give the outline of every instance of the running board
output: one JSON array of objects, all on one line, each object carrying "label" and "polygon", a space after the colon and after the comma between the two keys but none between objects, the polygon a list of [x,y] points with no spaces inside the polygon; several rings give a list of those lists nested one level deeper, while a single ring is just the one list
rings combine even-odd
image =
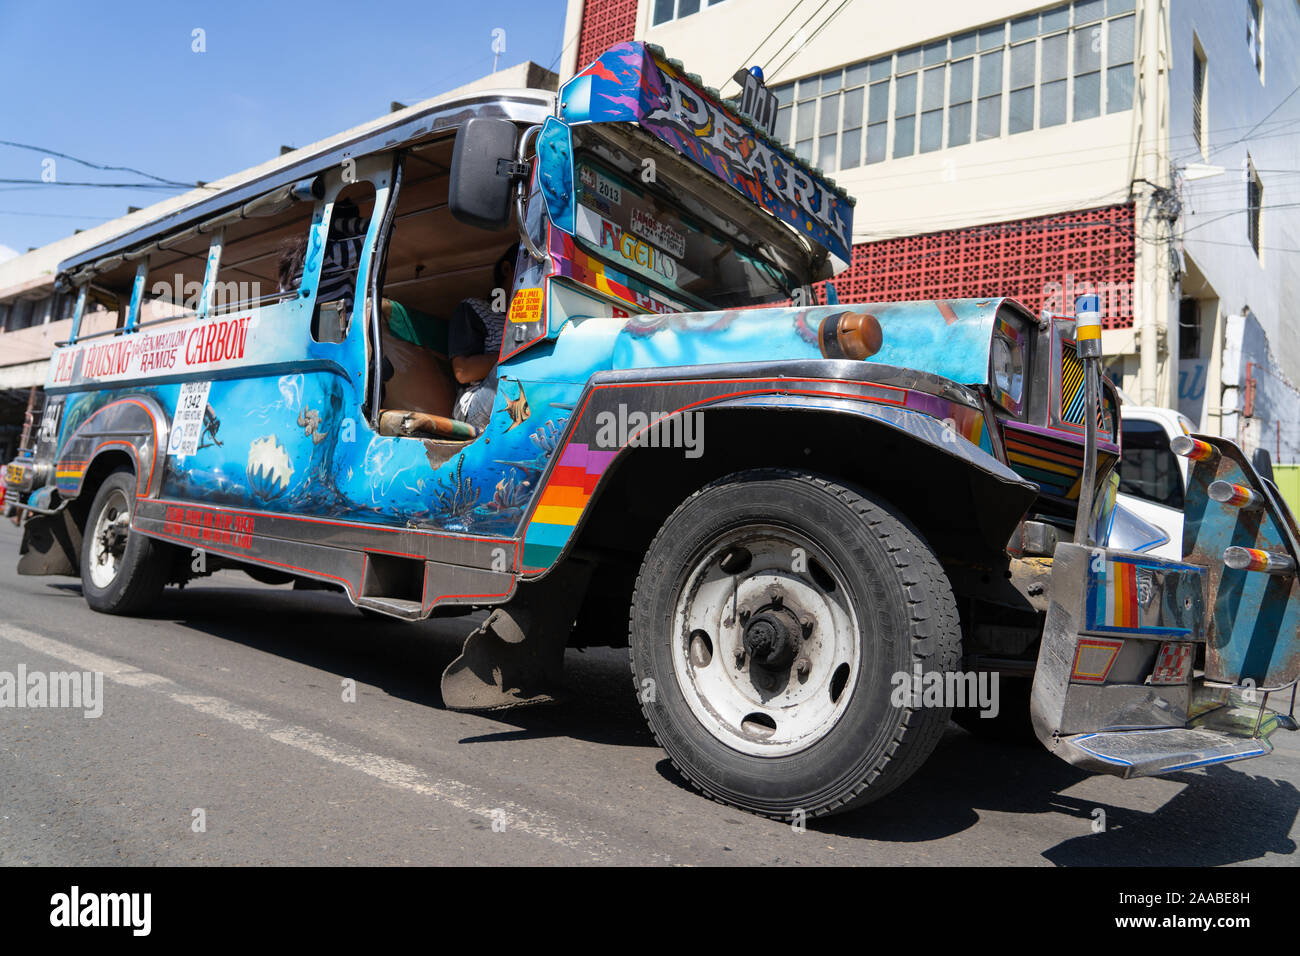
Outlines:
[{"label": "running board", "polygon": [[1264,738],[1237,735],[1199,728],[1163,728],[1161,729],[1084,733],[1059,738],[1055,753],[1071,764],[1095,772],[1112,774],[1125,778],[1151,776],[1262,756],[1272,752],[1272,745]]},{"label": "running board", "polygon": [[368,596],[362,596],[357,598],[355,602],[357,607],[365,609],[404,620],[415,621],[423,619],[424,615],[422,602],[413,600]]}]

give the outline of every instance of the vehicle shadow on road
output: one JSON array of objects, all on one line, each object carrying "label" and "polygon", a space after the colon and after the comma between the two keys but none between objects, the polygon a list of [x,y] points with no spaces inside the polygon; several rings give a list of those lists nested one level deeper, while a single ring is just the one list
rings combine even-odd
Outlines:
[{"label": "vehicle shadow on road", "polygon": [[[811,830],[886,843],[921,843],[958,834],[978,824],[981,813],[1062,814],[1077,818],[1078,834],[1041,851],[1044,859],[1060,866],[1220,865],[1256,859],[1268,853],[1289,854],[1297,849],[1290,835],[1300,808],[1300,792],[1290,783],[1252,774],[1241,766],[1221,766],[1167,777],[1184,785],[1178,793],[1150,812],[1074,797],[1063,792],[1091,776],[1059,760],[1034,743],[990,742],[951,725],[927,763],[895,792],[857,811],[807,824]],[[167,591],[150,616],[381,689],[390,696],[441,710],[440,676],[481,618],[474,616],[411,624],[362,616],[344,596],[328,592],[259,587],[202,587]],[[618,746],[656,746],[639,712],[625,650],[601,648],[566,652],[567,699],[557,705],[490,713],[504,729],[461,739],[466,746],[504,740],[557,737]],[[658,773],[683,789],[692,789],[665,758],[657,763]],[[984,863],[1006,862],[991,845]],[[50,587],[76,594],[80,585],[50,583]],[[1099,810],[1104,811],[1105,829],[1094,832]]]},{"label": "vehicle shadow on road", "polygon": [[[1288,782],[1250,774],[1242,767],[1217,766],[1203,771],[1172,774],[1165,778],[1184,785],[1177,794],[1150,812],[1065,794],[1072,786],[1092,776],[1061,761],[1033,742],[1022,744],[988,741],[952,726],[928,761],[915,776],[878,802],[846,815],[809,823],[809,828],[837,835],[889,842],[924,842],[960,833],[979,822],[981,812],[1020,814],[1063,814],[1077,819],[1078,834],[1042,851],[1043,858],[1059,866],[1195,866],[1220,865],[1256,859],[1268,853],[1290,854],[1297,848],[1290,835],[1300,808],[1300,792]],[[991,845],[983,863],[1015,862]],[[1116,786],[1140,786],[1138,782],[1113,781]]]},{"label": "vehicle shadow on road", "polygon": [[[480,622],[482,614],[412,623],[361,615],[343,595],[325,591],[278,588],[202,587],[167,591],[149,616],[201,632],[380,689],[390,696],[434,709],[444,709],[439,685],[443,669],[458,656],[465,638]],[[656,746],[644,724],[635,699],[626,651],[601,648],[585,652],[569,649],[566,659],[564,699],[558,704],[492,712],[484,716],[514,729],[464,738],[464,744],[516,739],[567,737],[599,744]]]},{"label": "vehicle shadow on road", "polygon": [[1233,767],[1219,765],[1199,773],[1185,772],[1166,777],[1187,785],[1156,811],[1148,813],[1120,808],[1106,808],[1106,830],[1067,840],[1044,852],[1044,857],[1060,866],[1217,866],[1258,859],[1268,853],[1287,855],[1294,853],[1297,845],[1290,836],[1300,804],[1300,792],[1291,783],[1251,774],[1245,765]]}]

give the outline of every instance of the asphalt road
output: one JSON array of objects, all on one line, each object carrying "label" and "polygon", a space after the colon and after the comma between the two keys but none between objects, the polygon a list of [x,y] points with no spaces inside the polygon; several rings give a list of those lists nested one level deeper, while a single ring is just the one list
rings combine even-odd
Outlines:
[{"label": "asphalt road", "polygon": [[[1134,782],[1082,774],[1036,746],[985,743],[953,725],[925,767],[897,792],[858,813],[809,823],[804,832],[702,799],[676,774],[641,722],[624,650],[569,651],[566,674],[574,697],[566,704],[485,717],[442,710],[437,679],[478,617],[414,625],[365,619],[340,595],[266,587],[237,572],[224,572],[167,595],[151,617],[126,620],[89,611],[75,579],[16,576],[17,530],[0,524],[0,671],[103,671],[103,715],[92,719],[75,710],[0,708],[0,865],[347,864],[531,864],[1292,865],[1296,849],[1300,740],[1280,732],[1273,757]],[[344,680],[355,681],[355,703],[344,700]],[[1106,829],[1093,832],[1100,809]]]}]

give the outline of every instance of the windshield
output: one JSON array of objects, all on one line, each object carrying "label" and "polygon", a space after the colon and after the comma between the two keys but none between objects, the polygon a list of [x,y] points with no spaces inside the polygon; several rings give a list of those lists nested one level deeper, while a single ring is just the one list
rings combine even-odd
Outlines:
[{"label": "windshield", "polygon": [[578,155],[576,163],[575,237],[590,253],[652,285],[661,294],[656,297],[675,310],[740,307],[788,299],[790,285],[778,269],[683,208],[662,183],[646,184],[624,175],[589,155]]},{"label": "windshield", "polygon": [[1122,457],[1119,470],[1120,478],[1120,491],[1168,507],[1182,509],[1184,501],[1183,479],[1178,460],[1171,450],[1169,440],[1164,428],[1157,423],[1140,419],[1125,419],[1122,425]]}]

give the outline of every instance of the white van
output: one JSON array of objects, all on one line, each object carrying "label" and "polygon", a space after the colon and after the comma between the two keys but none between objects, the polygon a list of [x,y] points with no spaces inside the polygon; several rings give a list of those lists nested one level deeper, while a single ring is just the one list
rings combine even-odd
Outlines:
[{"label": "white van", "polygon": [[1183,508],[1189,461],[1170,450],[1170,439],[1196,430],[1194,423],[1183,414],[1164,407],[1121,404],[1122,430],[1122,455],[1119,469],[1120,479],[1118,503],[1166,533],[1166,540],[1143,551],[1157,556],[1177,560],[1182,559]]}]

